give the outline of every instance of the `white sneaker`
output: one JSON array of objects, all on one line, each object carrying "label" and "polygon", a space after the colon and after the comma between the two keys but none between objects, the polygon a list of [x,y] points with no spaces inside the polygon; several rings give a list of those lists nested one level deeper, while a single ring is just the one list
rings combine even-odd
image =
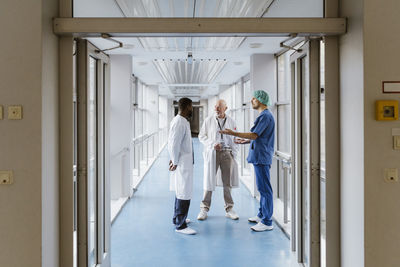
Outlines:
[{"label": "white sneaker", "polygon": [[274,228],[273,225],[269,226],[266,225],[261,222],[258,222],[257,224],[250,228],[252,229],[252,230],[257,232],[268,231],[272,230]]},{"label": "white sneaker", "polygon": [[207,211],[203,210],[201,210],[198,215],[197,220],[205,220],[207,217]]},{"label": "white sneaker", "polygon": [[226,217],[227,217],[233,220],[238,220],[239,218],[238,214],[232,209],[227,212],[226,213]]},{"label": "white sneaker", "polygon": [[257,223],[261,221],[261,220],[262,219],[257,216],[253,216],[255,217],[248,218],[248,221],[253,223]]},{"label": "white sneaker", "polygon": [[195,230],[189,227],[186,227],[186,228],[179,230],[177,229],[175,230],[176,232],[188,235],[193,235],[197,233]]}]

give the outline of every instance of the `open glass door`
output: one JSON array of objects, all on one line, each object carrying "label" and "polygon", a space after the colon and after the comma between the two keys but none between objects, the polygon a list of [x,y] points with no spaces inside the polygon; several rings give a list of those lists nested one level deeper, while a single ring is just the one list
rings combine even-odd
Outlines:
[{"label": "open glass door", "polygon": [[295,204],[295,210],[293,214],[295,221],[292,225],[292,240],[292,244],[297,252],[297,257],[299,262],[308,267],[319,266],[320,262],[320,204],[319,200],[320,158],[320,122],[319,118],[320,114],[319,53],[319,40],[310,40],[291,55],[292,86],[293,106],[293,116],[292,157],[294,160],[294,190],[296,195]]},{"label": "open glass door", "polygon": [[107,113],[109,99],[107,95],[109,91],[109,58],[86,40],[78,40],[78,59],[77,114],[77,139],[78,199],[78,267],[87,266],[110,267],[110,216],[109,169],[108,147],[109,143],[108,136],[108,120]]}]

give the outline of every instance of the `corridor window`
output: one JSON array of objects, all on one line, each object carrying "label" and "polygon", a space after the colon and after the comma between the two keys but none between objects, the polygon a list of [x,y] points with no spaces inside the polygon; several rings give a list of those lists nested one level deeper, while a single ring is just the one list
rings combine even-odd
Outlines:
[{"label": "corridor window", "polygon": [[277,150],[284,153],[291,154],[291,92],[288,80],[289,74],[288,76],[289,71],[286,66],[289,66],[289,59],[287,53],[286,54],[279,56],[277,60],[277,79],[278,83],[277,102]]},{"label": "corridor window", "polygon": [[[285,206],[290,209],[290,201],[284,199],[285,191],[290,193],[291,183],[291,176],[287,169],[291,164],[287,162],[291,155],[291,114],[292,110],[291,101],[290,65],[290,53],[285,53],[277,58],[277,101],[276,105],[277,111],[276,123],[277,151],[281,155],[278,159],[278,166],[277,175],[278,173],[276,188],[274,188],[278,199],[282,201],[282,202],[277,202],[277,210],[281,209]],[[283,223],[287,223],[284,218],[278,218],[278,220],[282,220]],[[282,211],[278,214],[283,214],[283,209]],[[278,203],[282,203],[282,207]],[[286,172],[287,177],[284,176]]]}]

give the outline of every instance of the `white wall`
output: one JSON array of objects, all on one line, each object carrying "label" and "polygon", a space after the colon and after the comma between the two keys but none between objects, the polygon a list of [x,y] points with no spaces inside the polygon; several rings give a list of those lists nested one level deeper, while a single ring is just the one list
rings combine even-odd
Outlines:
[{"label": "white wall", "polygon": [[218,100],[219,97],[217,96],[213,96],[208,99],[208,113],[207,117],[215,114],[214,108],[217,100]]},{"label": "white wall", "polygon": [[155,132],[158,131],[159,127],[159,105],[158,100],[159,102],[158,87],[156,86],[146,86],[144,92],[144,108],[146,109],[144,118],[145,132],[146,134],[150,134]]},{"label": "white wall", "polygon": [[276,62],[274,54],[253,54],[250,58],[250,82],[252,91],[260,90],[264,90],[269,94],[272,105],[276,100]]},{"label": "white wall", "polygon": [[364,161],[363,153],[364,131],[363,115],[364,111],[363,102],[364,79],[363,72],[363,6],[363,0],[343,1],[341,3],[341,17],[348,17],[348,33],[340,38],[340,83],[341,105],[340,109],[341,129],[341,256],[341,261],[342,267],[359,267],[364,266]]},{"label": "white wall", "polygon": [[111,199],[117,199],[121,196],[128,196],[130,193],[130,163],[129,153],[125,153],[124,155],[116,156],[120,151],[126,147],[130,147],[131,104],[130,102],[131,96],[131,89],[132,59],[130,55],[113,55],[110,57],[111,61],[111,97],[110,132],[110,141],[111,163]]},{"label": "white wall", "polygon": [[209,108],[208,103],[208,99],[201,99],[200,102],[200,104],[203,108],[203,120],[208,116],[208,112]]},{"label": "white wall", "polygon": [[58,63],[58,37],[53,34],[52,22],[52,18],[58,15],[58,1],[50,0],[43,0],[42,3],[42,66],[42,267],[53,267],[59,265],[59,205],[58,154]]},{"label": "white wall", "polygon": [[161,129],[165,128],[169,126],[168,115],[168,99],[165,97],[160,96],[159,99],[159,128]]},{"label": "white wall", "polygon": [[[275,124],[277,119],[277,115],[275,103],[277,98],[276,65],[276,60],[274,54],[253,54],[250,58],[250,83],[251,91],[262,90],[266,91],[269,94],[271,106],[268,107],[275,119]],[[277,188],[277,164],[274,159],[271,168],[271,183],[273,188]],[[253,114],[253,122],[259,114],[257,112]],[[276,140],[277,142],[276,133],[276,124],[275,127],[275,150],[276,148]],[[275,195],[278,192],[274,192]]]},{"label": "white wall", "polygon": [[174,112],[173,99],[168,99],[167,105],[168,111],[167,110],[168,118],[168,129],[170,123],[174,117]]}]

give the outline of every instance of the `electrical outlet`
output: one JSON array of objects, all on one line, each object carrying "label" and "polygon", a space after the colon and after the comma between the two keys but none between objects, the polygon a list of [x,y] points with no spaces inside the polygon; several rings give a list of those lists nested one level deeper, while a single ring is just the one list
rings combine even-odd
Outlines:
[{"label": "electrical outlet", "polygon": [[21,120],[22,118],[22,106],[18,105],[14,106],[9,106],[8,109],[8,119],[11,120]]},{"label": "electrical outlet", "polygon": [[0,171],[0,185],[9,185],[13,183],[13,175],[12,171]]},{"label": "electrical outlet", "polygon": [[385,169],[384,172],[384,178],[385,182],[389,183],[393,183],[398,182],[398,169]]}]

